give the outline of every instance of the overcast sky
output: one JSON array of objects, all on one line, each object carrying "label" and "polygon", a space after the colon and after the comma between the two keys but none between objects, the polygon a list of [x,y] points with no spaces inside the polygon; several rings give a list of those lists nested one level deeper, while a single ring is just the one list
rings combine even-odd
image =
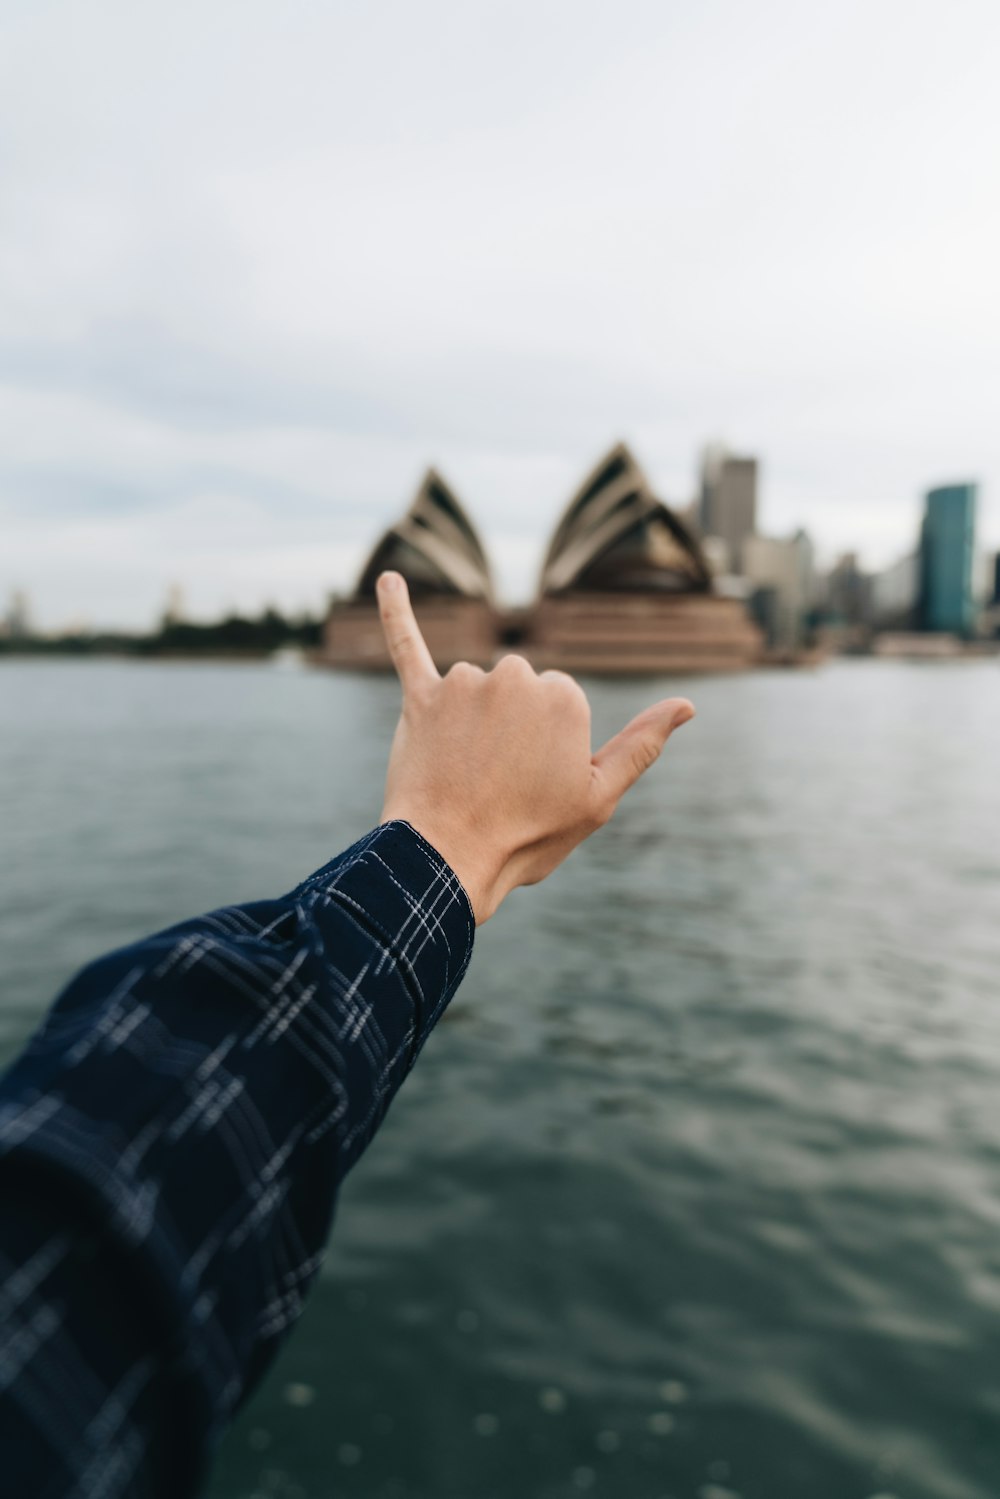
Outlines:
[{"label": "overcast sky", "polygon": [[27,588],[39,622],[150,623],[176,581],[197,615],[233,606],[319,607],[330,589],[347,586],[379,530],[406,506],[426,464],[437,463],[478,522],[508,598],[530,593],[547,534],[583,472],[616,437],[627,437],[663,499],[690,500],[700,445],[714,438],[762,459],[761,527],[774,534],[805,525],[823,557],[851,547],[879,566],[912,547],[923,488],[952,478],[980,480],[980,543],[1000,547],[1000,7],[995,0],[837,0],[697,0],[453,0],[173,0],[168,4],[6,0],[0,69],[0,592]]}]

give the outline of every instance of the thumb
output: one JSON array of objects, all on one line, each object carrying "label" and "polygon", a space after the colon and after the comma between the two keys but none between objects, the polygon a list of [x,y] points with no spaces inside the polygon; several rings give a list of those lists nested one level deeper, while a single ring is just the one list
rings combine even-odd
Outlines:
[{"label": "thumb", "polygon": [[695,709],[687,699],[672,697],[644,709],[592,757],[602,797],[614,805],[621,797],[656,761],[671,733],[694,717]]}]

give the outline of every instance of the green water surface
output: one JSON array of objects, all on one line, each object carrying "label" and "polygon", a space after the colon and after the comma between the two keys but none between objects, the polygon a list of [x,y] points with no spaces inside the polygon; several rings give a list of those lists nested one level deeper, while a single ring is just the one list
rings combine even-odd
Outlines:
[{"label": "green water surface", "polygon": [[[329,1258],[302,1323],[222,1448],[209,1499],[870,1499],[996,1499],[1000,1492],[1000,670],[991,663],[928,666],[854,661],[811,673],[770,673],[678,683],[589,684],[600,736],[656,695],[683,688],[700,710],[608,827],[542,888],[518,894],[479,935],[470,976],[341,1198]],[[0,1048],[9,1056],[75,967],[100,951],[204,908],[283,891],[374,822],[398,695],[392,681],[261,667],[6,662],[0,665]]]}]

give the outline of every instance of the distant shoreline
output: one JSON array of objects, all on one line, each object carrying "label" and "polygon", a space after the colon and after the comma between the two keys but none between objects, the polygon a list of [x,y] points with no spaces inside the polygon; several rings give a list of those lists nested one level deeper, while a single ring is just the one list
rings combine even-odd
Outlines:
[{"label": "distant shoreline", "polygon": [[28,630],[0,635],[0,658],[43,659],[51,657],[82,659],[99,657],[132,660],[168,659],[183,660],[266,660],[283,651],[310,652],[319,649],[322,633],[322,620],[308,615],[287,617],[270,608],[257,618],[234,615],[207,624],[166,617],[158,628],[148,633],[132,633],[122,630],[70,630],[58,635],[41,636]]},{"label": "distant shoreline", "polygon": [[165,663],[248,664],[299,659],[305,664],[310,662],[312,653],[302,648],[280,647],[274,649],[193,651],[106,649],[81,649],[50,647],[40,650],[32,648],[24,649],[0,646],[0,666],[6,661],[116,661],[139,664]]}]

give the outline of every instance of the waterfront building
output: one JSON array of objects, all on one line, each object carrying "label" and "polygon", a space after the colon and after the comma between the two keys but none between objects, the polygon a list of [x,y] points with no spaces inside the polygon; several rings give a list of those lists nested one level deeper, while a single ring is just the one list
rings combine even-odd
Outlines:
[{"label": "waterfront building", "polygon": [[701,535],[700,540],[701,550],[713,579],[716,584],[721,580],[730,578],[729,559],[728,547],[723,539],[718,535]]},{"label": "waterfront building", "polygon": [[665,673],[739,669],[758,661],[763,643],[741,599],[718,595],[701,544],[676,514],[653,494],[648,481],[627,446],[619,443],[599,462],[570,501],[553,534],[542,569],[537,603],[528,618],[524,646],[536,666],[585,673]]},{"label": "waterfront building", "polygon": [[872,579],[860,566],[857,553],[843,553],[823,577],[816,580],[814,597],[819,635],[824,648],[846,653],[865,650],[869,642],[872,616]]},{"label": "waterfront building", "polygon": [[915,627],[921,589],[921,564],[918,553],[912,552],[877,573],[871,578],[871,614],[875,626],[881,630],[911,630]]},{"label": "waterfront building", "polygon": [[719,595],[697,539],[668,507],[656,498],[629,450],[619,443],[602,459],[572,498],[555,530],[545,557],[536,601],[524,610],[497,609],[488,563],[478,536],[454,494],[435,471],[428,472],[410,510],[383,535],[366,560],[350,598],[333,602],[325,627],[322,660],[329,666],[386,669],[390,665],[377,614],[374,586],[379,572],[392,567],[407,577],[417,617],[434,660],[441,670],[462,658],[487,666],[508,648],[524,653],[539,669],[555,667],[572,672],[621,673],[670,673],[697,670],[732,670],[759,660],[763,641],[741,598]]},{"label": "waterfront building", "polygon": [[180,583],[175,582],[168,587],[165,605],[161,618],[161,624],[163,628],[169,628],[187,622],[187,615],[184,590]]},{"label": "waterfront building", "polygon": [[8,608],[0,632],[10,640],[19,641],[27,639],[33,634],[31,611],[28,595],[21,589],[14,589],[11,594]]},{"label": "waterfront building", "polygon": [[813,604],[813,546],[807,534],[800,529],[789,539],[750,536],[745,540],[743,551],[744,571],[751,588],[751,606],[772,650],[793,655],[806,647],[811,626],[810,615]]},{"label": "waterfront building", "polygon": [[920,623],[925,630],[968,636],[973,633],[975,618],[973,594],[973,569],[976,484],[960,483],[935,488],[927,492],[920,542]]},{"label": "waterfront building", "polygon": [[827,618],[837,626],[858,627],[867,623],[870,617],[871,605],[871,578],[860,568],[856,552],[849,552],[840,556],[826,577],[824,606]]},{"label": "waterfront building", "polygon": [[979,633],[985,638],[1000,641],[1000,552],[988,559],[989,573],[986,594],[986,607],[982,610],[978,623]]},{"label": "waterfront building", "polygon": [[426,473],[409,511],[382,535],[365,562],[350,598],[333,602],[325,625],[322,658],[327,665],[386,670],[390,665],[376,606],[375,585],[378,575],[387,568],[398,571],[406,578],[424,637],[437,665],[443,670],[461,659],[488,666],[495,654],[498,625],[492,580],[487,559],[477,533],[453,491],[433,468]]},{"label": "waterfront building", "polygon": [[910,553],[888,567],[874,574],[871,581],[871,605],[873,625],[878,629],[901,631],[912,630],[915,626],[919,607],[920,575],[919,553]]},{"label": "waterfront building", "polygon": [[705,449],[702,464],[700,494],[698,505],[698,524],[703,537],[718,537],[725,547],[726,572],[737,575],[745,570],[743,552],[747,539],[755,534],[757,506],[758,464],[756,458],[733,455],[720,445],[712,445]]}]

